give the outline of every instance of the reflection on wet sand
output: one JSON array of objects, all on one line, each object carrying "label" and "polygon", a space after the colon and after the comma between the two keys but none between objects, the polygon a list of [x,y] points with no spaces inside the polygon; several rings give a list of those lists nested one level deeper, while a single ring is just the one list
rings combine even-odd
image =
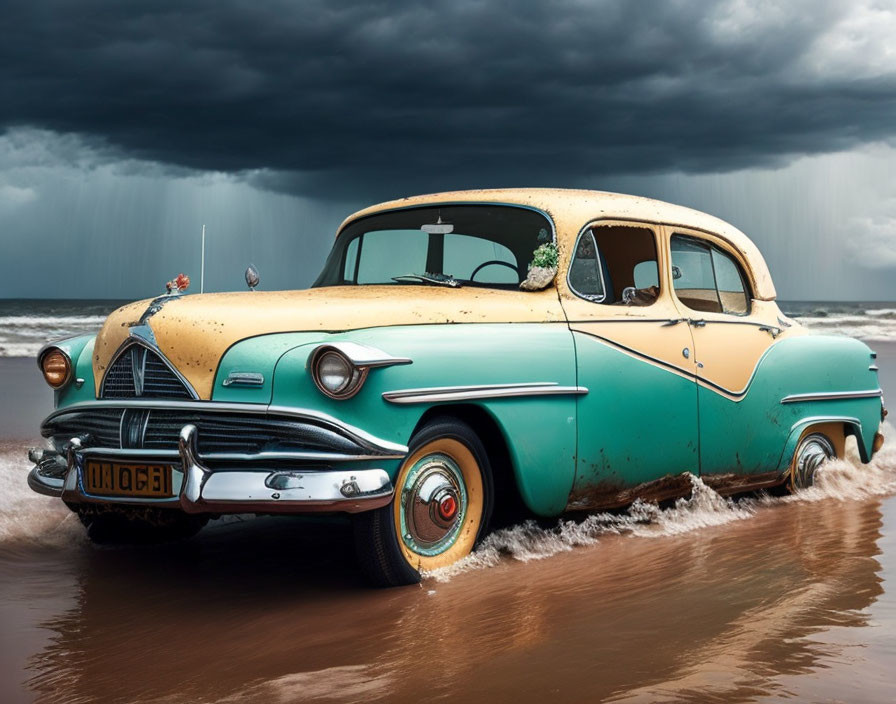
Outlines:
[{"label": "reflection on wet sand", "polygon": [[[152,549],[97,549],[81,544],[65,557],[74,567],[70,583],[59,585],[73,597],[63,611],[41,625],[53,633],[41,651],[29,658],[29,688],[39,701],[151,701],[155,702],[425,700],[464,698],[484,701],[707,700],[741,701],[787,693],[780,681],[834,664],[842,643],[816,637],[835,628],[868,627],[869,609],[883,592],[878,559],[883,510],[896,511],[893,499],[828,501],[759,507],[753,518],[678,536],[653,539],[605,535],[598,544],[525,564],[505,559],[497,567],[458,575],[445,584],[429,580],[419,588],[369,592],[356,581],[346,527],[267,518],[236,526],[216,526],[187,545]],[[42,557],[49,563],[60,559],[49,547]],[[25,564],[10,562],[10,577]]]}]

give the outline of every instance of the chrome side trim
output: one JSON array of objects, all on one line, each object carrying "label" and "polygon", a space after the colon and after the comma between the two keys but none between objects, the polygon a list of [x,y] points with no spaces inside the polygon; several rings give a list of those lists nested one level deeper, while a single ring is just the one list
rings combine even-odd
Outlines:
[{"label": "chrome side trim", "polygon": [[334,349],[346,356],[356,367],[366,367],[370,368],[397,365],[412,364],[412,359],[394,356],[374,347],[347,341],[338,341],[321,344],[315,349],[312,355],[322,348]]},{"label": "chrome side trim", "polygon": [[233,386],[262,387],[264,383],[264,374],[253,372],[242,372],[232,371],[222,383],[224,387]]},{"label": "chrome side trim", "polygon": [[458,386],[423,388],[398,390],[382,393],[384,400],[398,404],[431,403],[445,401],[456,401],[495,398],[540,396],[551,395],[583,395],[588,393],[588,388],[580,386],[561,386],[554,382],[533,382],[527,383],[484,385]]},{"label": "chrome side trim", "polygon": [[[396,459],[403,459],[407,453],[356,455],[352,454],[298,451],[264,451],[256,453],[207,453],[202,455],[207,461],[256,463],[266,461],[329,462]],[[177,450],[86,447],[79,452],[84,456],[129,459],[139,458],[176,459],[179,455]]]},{"label": "chrome side trim", "polygon": [[874,398],[882,396],[882,389],[875,390],[855,391],[825,392],[821,392],[797,394],[788,395],[781,400],[782,404],[813,401],[855,399],[862,398]]},{"label": "chrome side trim", "polygon": [[98,409],[138,408],[146,409],[224,412],[238,414],[280,415],[303,420],[311,420],[343,433],[367,449],[375,452],[379,457],[396,455],[404,458],[408,451],[408,446],[378,438],[363,430],[345,423],[327,414],[312,410],[281,406],[270,406],[262,404],[218,402],[208,401],[176,401],[156,399],[136,400],[117,400],[109,399],[75,403],[56,410],[43,421],[42,426],[65,414]]}]

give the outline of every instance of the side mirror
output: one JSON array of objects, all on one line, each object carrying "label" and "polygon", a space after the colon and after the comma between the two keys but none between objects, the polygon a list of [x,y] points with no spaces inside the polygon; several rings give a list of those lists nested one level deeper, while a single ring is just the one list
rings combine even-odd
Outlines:
[{"label": "side mirror", "polygon": [[248,286],[251,291],[254,291],[260,280],[259,274],[257,270],[251,263],[247,268],[245,272],[245,279]]}]

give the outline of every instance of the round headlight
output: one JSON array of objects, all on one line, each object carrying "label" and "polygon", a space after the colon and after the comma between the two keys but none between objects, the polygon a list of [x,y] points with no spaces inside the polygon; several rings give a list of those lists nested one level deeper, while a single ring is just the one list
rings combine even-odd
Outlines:
[{"label": "round headlight", "polygon": [[321,392],[334,399],[346,399],[356,394],[360,389],[366,376],[366,368],[358,368],[346,357],[335,349],[324,349],[317,353],[312,362],[312,375],[315,383]]},{"label": "round headlight", "polygon": [[46,382],[56,390],[67,383],[71,376],[71,362],[68,356],[63,352],[56,348],[51,348],[41,357],[40,364]]}]

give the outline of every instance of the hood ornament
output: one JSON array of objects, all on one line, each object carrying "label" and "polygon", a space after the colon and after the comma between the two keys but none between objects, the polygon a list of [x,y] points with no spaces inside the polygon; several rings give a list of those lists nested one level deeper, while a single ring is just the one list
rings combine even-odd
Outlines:
[{"label": "hood ornament", "polygon": [[257,270],[254,265],[250,264],[247,268],[245,272],[245,279],[248,286],[251,291],[254,291],[260,280],[259,274]]},{"label": "hood ornament", "polygon": [[166,283],[166,292],[169,294],[179,294],[187,290],[190,285],[190,281],[189,277],[182,273],[179,273],[176,278]]}]

